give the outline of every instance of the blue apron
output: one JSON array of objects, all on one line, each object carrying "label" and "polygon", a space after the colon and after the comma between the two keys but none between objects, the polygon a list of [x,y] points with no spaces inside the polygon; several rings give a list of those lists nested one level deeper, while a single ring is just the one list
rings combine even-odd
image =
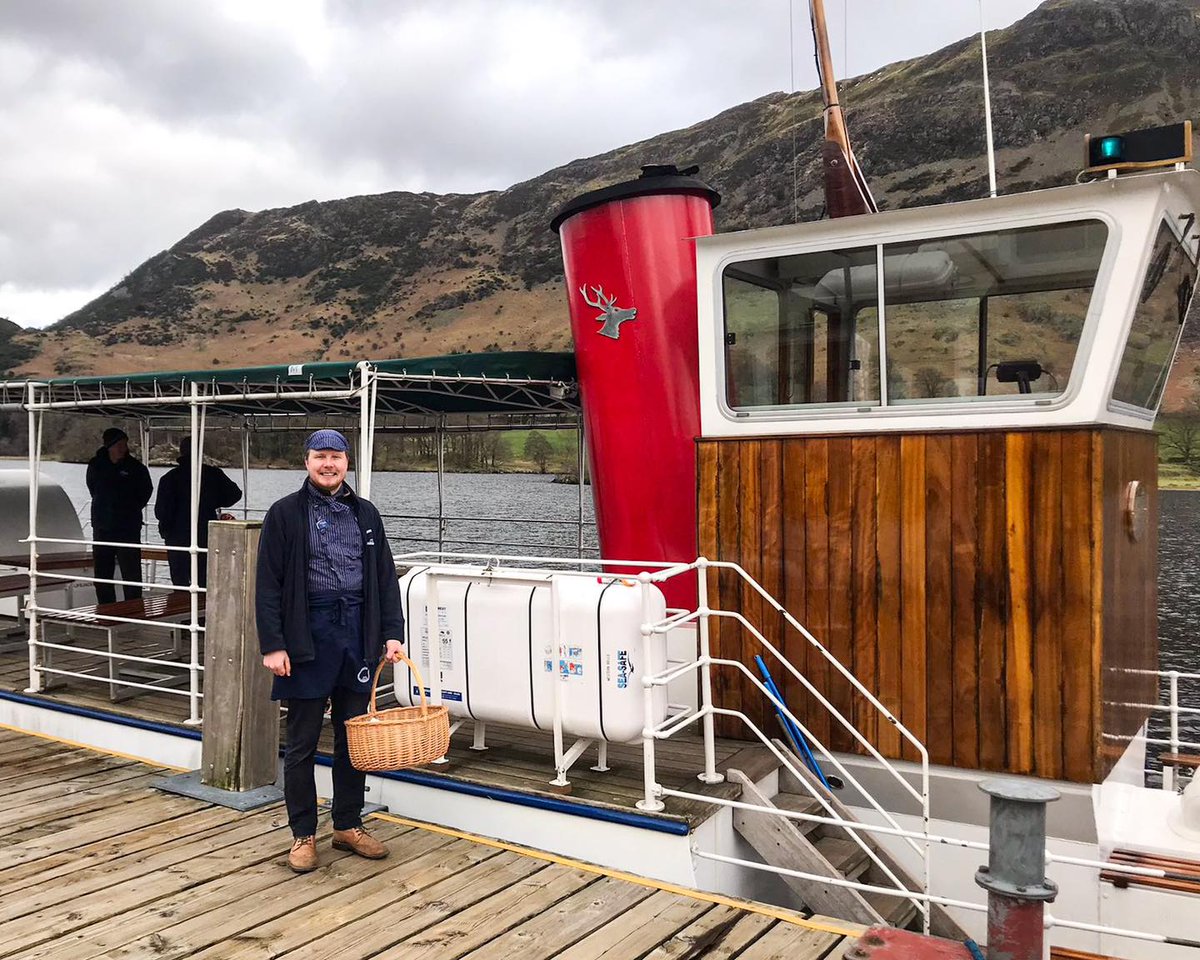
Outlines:
[{"label": "blue apron", "polygon": [[323,699],[329,697],[335,688],[365,693],[370,691],[374,665],[366,664],[364,658],[362,595],[332,592],[310,594],[308,609],[315,656],[312,661],[303,663],[291,662],[291,677],[273,677],[272,700],[300,699]]}]

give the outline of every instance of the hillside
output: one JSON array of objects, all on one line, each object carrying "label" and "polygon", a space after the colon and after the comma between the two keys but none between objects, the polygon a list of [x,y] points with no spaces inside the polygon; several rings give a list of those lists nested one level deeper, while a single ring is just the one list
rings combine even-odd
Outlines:
[{"label": "hillside", "polygon": [[[389,193],[254,212],[221,211],[174,245],[137,267],[115,287],[43,333],[29,331],[0,341],[20,373],[100,373],[254,362],[291,362],[352,356],[398,356],[501,349],[560,349],[569,345],[557,237],[546,228],[553,211],[580,191],[631,177],[644,162],[699,163],[703,177],[723,193],[717,228],[727,230],[820,217],[820,98],[811,92],[771,94],[689,127],[563,166],[506,190],[472,195]],[[1080,166],[1083,132],[1144,126],[1195,116],[1200,90],[1200,0],[1050,0],[1012,28],[988,34],[1001,190],[1011,192],[1071,182]],[[978,41],[971,39],[844,83],[843,97],[862,166],[883,207],[897,207],[981,196],[986,188]],[[1200,363],[1200,344],[1189,345],[1188,364]],[[21,364],[20,350],[37,352]]]}]

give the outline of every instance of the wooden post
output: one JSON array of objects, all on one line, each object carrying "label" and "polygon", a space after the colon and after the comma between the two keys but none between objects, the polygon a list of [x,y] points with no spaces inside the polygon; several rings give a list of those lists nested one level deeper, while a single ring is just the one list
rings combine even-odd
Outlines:
[{"label": "wooden post", "polygon": [[256,564],[262,521],[213,521],[209,527],[205,649],[204,702],[201,777],[204,785],[231,791],[248,791],[276,783],[280,736],[279,704],[270,700],[272,675],[262,666],[254,617]]}]

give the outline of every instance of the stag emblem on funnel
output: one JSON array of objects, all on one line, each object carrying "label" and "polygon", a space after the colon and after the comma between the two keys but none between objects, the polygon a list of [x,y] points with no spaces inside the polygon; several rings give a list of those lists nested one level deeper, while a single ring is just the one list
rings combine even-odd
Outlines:
[{"label": "stag emblem on funnel", "polygon": [[601,287],[592,287],[593,298],[589,298],[586,284],[579,290],[586,304],[603,312],[594,319],[604,325],[597,331],[600,335],[619,340],[619,328],[622,323],[636,319],[637,308],[619,308],[615,306],[616,296],[606,297]]}]

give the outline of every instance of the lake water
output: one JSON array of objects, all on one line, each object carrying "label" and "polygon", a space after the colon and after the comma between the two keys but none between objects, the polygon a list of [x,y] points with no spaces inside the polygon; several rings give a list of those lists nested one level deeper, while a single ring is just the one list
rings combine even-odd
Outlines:
[{"label": "lake water", "polygon": [[[458,552],[532,554],[543,551],[546,556],[578,556],[579,486],[555,483],[553,475],[521,474],[445,474],[443,480],[444,515],[451,518],[476,517],[484,520],[446,520],[444,548]],[[437,549],[438,525],[435,519],[412,519],[438,516],[437,474],[426,473],[375,472],[371,498],[385,518],[394,553]],[[259,518],[275,500],[298,489],[304,478],[303,470],[250,469],[246,502],[251,518]],[[81,512],[88,500],[85,479],[86,465],[48,462],[42,464],[45,475],[59,483]],[[583,487],[583,556],[594,556],[598,553],[590,486]],[[150,467],[155,486],[169,468]],[[226,472],[241,486],[241,469],[231,469]],[[147,532],[150,541],[158,540],[153,524]],[[242,503],[229,511],[241,518]]]},{"label": "lake water", "polygon": [[[1200,491],[1161,491],[1160,498],[1158,600],[1161,669],[1200,673]],[[1180,705],[1200,709],[1200,681],[1179,681]],[[1200,715],[1185,716],[1180,719],[1180,734],[1187,740],[1200,741]],[[1167,737],[1168,719],[1163,713],[1151,725],[1151,736]]]},{"label": "lake water", "polygon": [[[487,520],[450,520],[446,522],[444,549],[471,553],[576,556],[578,548],[579,486],[553,483],[550,475],[504,474],[446,474],[443,483],[444,513],[449,517],[483,517]],[[1163,491],[1160,495],[1159,625],[1162,669],[1200,672],[1200,491]],[[437,479],[435,473],[375,473],[372,498],[386,518],[394,552],[437,549],[437,521],[405,518],[437,516]],[[298,488],[304,476],[301,471],[254,469],[250,471],[248,506],[255,518],[278,498]],[[84,465],[47,462],[43,467],[46,475],[61,484],[81,512],[87,502]],[[583,488],[583,550],[585,557],[598,552],[590,487]],[[1181,704],[1200,708],[1200,682],[1181,682]],[[1180,724],[1185,739],[1200,740],[1200,717],[1185,717]],[[1167,736],[1167,718],[1162,714],[1152,726],[1152,736]],[[154,467],[150,470],[156,484],[167,468]],[[241,471],[234,469],[228,473],[241,484]],[[148,539],[158,539],[151,528]],[[241,517],[241,504],[233,511]]]}]

